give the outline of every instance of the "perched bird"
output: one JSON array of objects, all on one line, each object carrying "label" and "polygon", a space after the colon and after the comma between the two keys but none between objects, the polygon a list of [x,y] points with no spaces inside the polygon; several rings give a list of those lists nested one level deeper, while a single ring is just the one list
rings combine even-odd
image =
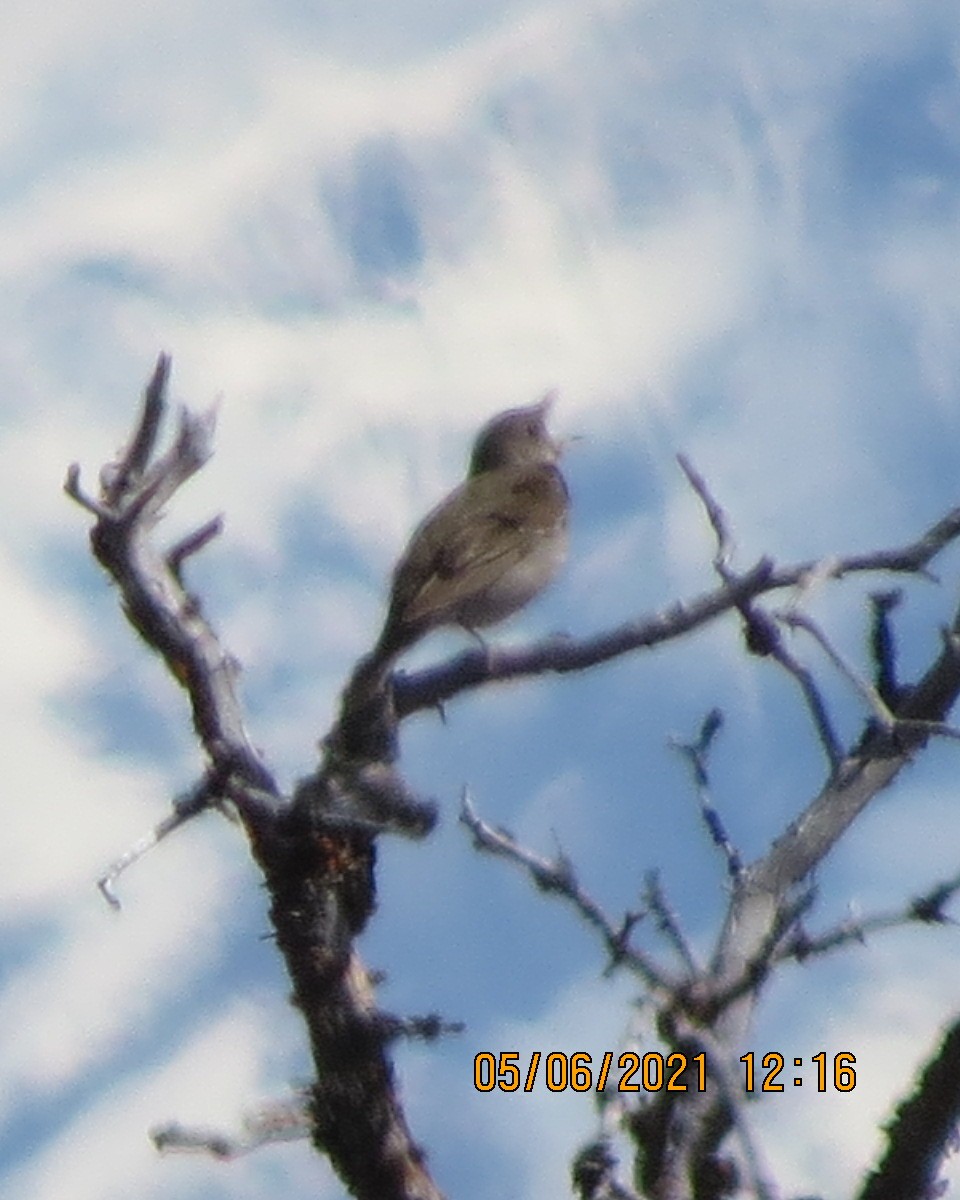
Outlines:
[{"label": "perched bird", "polygon": [[554,398],[550,393],[536,405],[506,411],[490,420],[480,431],[474,443],[467,478],[419,523],[394,570],[387,617],[374,649],[358,666],[344,698],[372,691],[383,684],[397,657],[431,630],[457,624],[472,632],[508,617],[528,603],[552,580],[566,558],[569,499],[566,483],[557,465],[563,447],[549,436],[546,422]]}]

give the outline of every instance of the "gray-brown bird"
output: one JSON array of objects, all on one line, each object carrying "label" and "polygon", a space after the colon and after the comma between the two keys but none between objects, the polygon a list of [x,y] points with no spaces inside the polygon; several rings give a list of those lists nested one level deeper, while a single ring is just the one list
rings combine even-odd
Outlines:
[{"label": "gray-brown bird", "polygon": [[506,411],[490,420],[480,431],[473,446],[467,479],[421,521],[394,570],[387,617],[374,649],[359,666],[350,687],[371,691],[388,676],[396,658],[431,630],[456,624],[472,632],[503,620],[527,604],[552,580],[566,558],[569,495],[558,464],[562,446],[547,433],[547,418],[554,398],[550,393],[536,405]]}]

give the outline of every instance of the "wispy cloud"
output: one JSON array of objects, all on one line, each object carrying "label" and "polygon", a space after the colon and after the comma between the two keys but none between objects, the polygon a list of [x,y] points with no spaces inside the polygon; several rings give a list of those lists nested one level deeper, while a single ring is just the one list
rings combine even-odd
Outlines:
[{"label": "wispy cloud", "polygon": [[[218,457],[180,500],[168,534],[225,509],[228,533],[193,570],[214,618],[244,661],[256,732],[287,775],[306,769],[350,659],[375,635],[386,574],[411,525],[459,479],[473,428],[489,413],[558,386],[562,430],[589,434],[588,453],[569,455],[578,560],[525,622],[578,631],[706,585],[710,553],[698,507],[670,465],[676,448],[689,450],[734,520],[745,560],[768,550],[788,558],[903,540],[956,499],[958,282],[957,16],[952,6],[892,0],[673,5],[650,3],[361,3],[330,12],[175,0],[162,6],[97,1],[79,8],[8,6],[3,64],[5,182],[0,187],[0,301],[7,316],[0,356],[0,498],[4,511],[0,611],[11,637],[0,678],[9,795],[0,858],[4,1028],[24,1031],[0,1048],[0,1098],[27,1097],[34,1150],[4,1144],[13,1195],[209,1195],[216,1168],[152,1163],[138,1132],[163,1115],[214,1117],[297,1056],[247,1008],[211,1018],[243,978],[253,929],[233,923],[243,848],[213,823],[146,861],[131,886],[138,900],[119,922],[96,906],[96,872],[155,819],[196,768],[181,696],[128,635],[83,552],[83,519],[58,492],[67,462],[80,458],[91,475],[122,440],[139,384],[161,346],[176,355],[175,394],[198,407],[219,401]],[[530,814],[541,833],[557,796],[563,829],[590,829],[588,860],[614,827],[603,886],[630,906],[639,874],[694,830],[662,739],[697,722],[702,697],[722,691],[747,714],[729,736],[748,744],[725,784],[734,827],[765,826],[750,798],[766,772],[776,811],[818,770],[784,734],[785,696],[720,630],[672,672],[642,662],[610,676],[616,703],[589,740],[573,687],[524,710],[523,691],[510,696],[540,732],[477,718],[480,734],[497,730],[499,753],[475,744],[466,703],[443,730],[425,718],[411,729],[409,770],[424,788],[455,796],[469,763],[479,800]],[[417,919],[438,922],[492,905],[490,863],[436,872],[437,898]],[[564,957],[570,939],[537,908],[528,935],[557,950],[557,991],[584,970]],[[378,928],[400,931],[375,949],[403,979],[404,895],[389,895]],[[552,983],[532,974],[522,1022],[548,1036]],[[465,935],[445,969],[489,996]],[[628,720],[647,727],[620,764],[602,737]],[[709,885],[687,876],[673,882],[697,914],[717,903]],[[896,961],[883,959],[870,979],[878,997],[903,995]],[[489,1121],[484,1153],[516,1155],[515,1130]],[[851,1031],[883,1026],[863,990],[851,1002]],[[173,1065],[146,1067],[129,1046],[152,1035]],[[816,1098],[797,1111],[797,1134],[818,1143]],[[583,752],[575,770],[549,748],[558,728]],[[173,1004],[191,1033],[181,1048],[159,1026]],[[919,1013],[903,1060],[929,1046],[927,1016]],[[860,637],[856,606],[837,614],[838,628]],[[427,852],[466,853],[449,830]],[[887,1073],[878,1109],[904,1080]],[[883,1041],[863,1034],[864,1056],[876,1058]],[[793,747],[774,774],[772,753]],[[943,984],[928,962],[916,974]]]}]

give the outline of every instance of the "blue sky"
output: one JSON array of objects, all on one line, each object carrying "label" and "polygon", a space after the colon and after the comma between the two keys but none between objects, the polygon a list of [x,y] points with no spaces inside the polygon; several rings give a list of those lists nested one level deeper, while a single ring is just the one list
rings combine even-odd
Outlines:
[{"label": "blue sky", "polygon": [[[90,479],[125,437],[137,395],[161,347],[174,353],[174,397],[199,408],[219,402],[218,455],[168,517],[169,537],[222,510],[227,529],[191,575],[229,647],[242,659],[253,734],[287,782],[306,771],[351,663],[375,638],[389,568],[415,521],[460,478],[474,429],[492,413],[558,388],[557,431],[585,436],[568,455],[575,516],[570,564],[552,591],[495,635],[510,642],[558,630],[583,635],[712,586],[708,529],[672,458],[686,450],[729,511],[744,565],[765,551],[784,561],[901,543],[956,503],[959,471],[960,19],[955,4],[852,0],[674,4],[612,0],[327,6],[93,0],[83,6],[5,6],[0,196],[0,488],[6,496],[0,586],[8,638],[1,681],[9,797],[0,866],[0,1190],[13,1200],[68,1194],[76,1200],[341,1195],[329,1169],[304,1147],[281,1146],[231,1165],[153,1155],[145,1130],[170,1118],[223,1127],[308,1071],[301,1031],[266,931],[262,894],[237,830],[211,816],[181,833],[124,879],[122,915],[106,910],[92,883],[105,865],[154,823],[199,770],[181,697],[124,626],[113,594],[86,555],[84,518],[59,492],[67,463],[80,459]],[[408,778],[441,803],[443,826],[427,844],[383,842],[378,915],[363,938],[366,961],[385,972],[384,1007],[468,1022],[462,1038],[399,1053],[411,1123],[450,1195],[562,1196],[571,1150],[597,1128],[591,1107],[572,1096],[478,1096],[471,1085],[477,1049],[602,1050],[650,1040],[649,1016],[628,1007],[628,981],[600,979],[600,950],[574,919],[502,864],[476,857],[454,816],[466,782],[480,811],[546,854],[560,844],[578,863],[584,885],[615,914],[634,904],[645,871],[657,866],[696,946],[708,951],[725,882],[668,737],[690,735],[713,704],[728,716],[714,759],[716,802],[746,855],[759,854],[823,779],[819,753],[792,686],[766,663],[746,660],[730,620],[684,643],[574,679],[536,681],[456,702],[445,723],[420,715],[404,733]],[[856,1052],[863,1082],[850,1097],[795,1093],[755,1106],[767,1159],[787,1190],[843,1195],[877,1148],[875,1128],[956,1006],[954,930],[880,938],[842,958],[785,970],[767,994],[749,1050]],[[955,747],[938,744],[865,817],[821,875],[820,921],[895,903],[955,868]],[[959,559],[943,556],[940,586],[915,583],[901,617],[906,668],[923,665],[953,604]],[[853,660],[864,666],[864,580],[802,599]],[[808,643],[795,650],[819,670],[842,731],[853,736],[864,714]],[[451,633],[417,648],[410,661],[431,662],[463,643]]]}]

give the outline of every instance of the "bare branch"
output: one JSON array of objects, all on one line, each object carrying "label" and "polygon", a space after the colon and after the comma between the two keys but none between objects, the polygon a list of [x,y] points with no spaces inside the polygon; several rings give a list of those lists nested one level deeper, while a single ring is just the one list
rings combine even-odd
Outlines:
[{"label": "bare branch", "polygon": [[478,816],[467,791],[463,790],[460,820],[472,833],[477,847],[510,860],[522,866],[541,890],[556,893],[566,898],[589,924],[599,931],[610,957],[610,968],[625,965],[639,975],[650,989],[665,995],[672,994],[672,986],[663,972],[645,955],[629,943],[633,927],[643,916],[638,913],[627,914],[619,927],[614,925],[594,900],[579,886],[571,861],[563,855],[551,862],[522,847],[505,830],[492,828]]},{"label": "bare branch", "polygon": [[676,456],[677,461],[693,489],[701,500],[715,535],[717,546],[713,561],[714,567],[721,579],[726,582],[730,581],[729,565],[734,551],[733,540],[724,510],[712,495],[704,478],[693,466],[688,457],[681,453]]},{"label": "bare branch", "polygon": [[[93,505],[80,500],[96,517],[90,540],[98,560],[118,584],[128,617],[144,641],[164,657],[170,672],[190,695],[195,727],[211,763],[240,777],[259,789],[276,793],[276,786],[248,736],[235,686],[237,670],[234,658],[226,653],[203,614],[199,600],[184,589],[177,568],[185,552],[195,552],[213,536],[215,522],[210,522],[174,551],[173,559],[157,550],[149,536],[166,502],[209,459],[212,449],[213,417],[182,414],[177,435],[169,451],[153,459],[165,409],[170,360],[162,354],[144,396],[142,411],[127,448],[118,461],[103,470],[101,500]],[[81,498],[78,470],[68,472],[67,489],[75,498]]]},{"label": "bare branch", "polygon": [[949,544],[960,534],[960,508],[954,508],[926,531],[914,542],[898,549],[884,550],[838,560],[837,576],[853,572],[870,571],[884,571],[921,574],[935,582],[936,578],[925,570],[928,564]]},{"label": "bare branch", "polygon": [[892,731],[869,727],[858,745],[846,755],[835,776],[774,845],[768,855],[751,867],[748,888],[780,894],[805,878],[819,862],[871,799],[891,783],[931,732],[925,728],[910,731],[909,722],[933,723],[938,729],[960,693],[960,651],[956,642],[960,613],[958,609],[940,653],[925,675],[905,696]]},{"label": "bare branch", "polygon": [[491,682],[550,673],[564,673],[586,669],[633,651],[647,649],[682,636],[761,595],[792,588],[824,572],[831,578],[866,572],[922,573],[925,565],[960,535],[960,508],[955,509],[909,545],[896,549],[807,562],[779,568],[768,558],[761,558],[749,571],[707,593],[646,618],[629,621],[615,629],[587,638],[554,637],[524,648],[506,649],[488,646],[486,651],[472,650],[434,668],[394,677],[394,695],[398,719],[445,702],[454,696]]},{"label": "bare branch", "polygon": [[177,579],[182,581],[181,574],[183,565],[187,558],[199,552],[215,538],[222,533],[224,523],[222,515],[218,515],[207,522],[175,544],[167,553],[167,562],[172,572]]},{"label": "bare branch", "polygon": [[115,890],[115,886],[121,874],[185,822],[222,800],[224,792],[224,780],[221,772],[211,771],[189,792],[174,801],[173,811],[156,825],[152,831],[140,839],[118,859],[110,865],[98,881],[98,887],[109,905],[119,911],[121,904]]},{"label": "bare branch", "polygon": [[692,980],[700,979],[702,972],[692,949],[682,931],[679,920],[669,903],[663,890],[657,871],[649,871],[645,878],[644,899],[647,910],[655,917],[658,928],[673,946],[685,969],[688,979]]},{"label": "bare branch", "polygon": [[833,646],[825,634],[811,618],[796,610],[779,613],[777,618],[791,629],[800,628],[812,636],[838,671],[844,676],[865,702],[883,729],[888,731],[892,730],[896,722],[896,718],[874,687],[861,677]]},{"label": "bare branch", "polygon": [[935,885],[922,895],[913,898],[899,908],[854,920],[846,920],[834,928],[812,937],[798,929],[776,952],[776,958],[794,958],[801,962],[810,957],[822,955],[852,943],[864,944],[870,934],[903,927],[908,924],[936,924],[957,923],[944,909],[960,890],[960,874]]},{"label": "bare branch", "polygon": [[614,630],[581,640],[554,636],[528,647],[511,649],[488,645],[486,649],[467,651],[446,663],[411,674],[400,673],[395,676],[393,690],[397,716],[402,719],[414,712],[434,707],[463,692],[497,681],[549,673],[567,673],[587,669],[636,650],[655,646],[696,629],[721,614],[736,608],[741,601],[768,589],[767,585],[774,568],[770,560],[762,559],[732,586],[722,586],[687,603],[676,603],[653,617],[627,622]]},{"label": "bare branch", "polygon": [[957,1127],[960,1122],[960,1021],[956,1021],[946,1032],[934,1054],[924,1069],[913,1094],[900,1105],[892,1122],[885,1126],[887,1146],[882,1161],[866,1180],[857,1200],[927,1200],[942,1194],[937,1179],[944,1157],[957,1142]]},{"label": "bare branch", "polygon": [[163,1152],[194,1152],[205,1153],[224,1160],[232,1160],[268,1144],[284,1141],[302,1140],[310,1136],[311,1122],[309,1107],[309,1093],[301,1092],[289,1100],[271,1103],[245,1115],[239,1135],[230,1135],[204,1129],[184,1127],[175,1121],[151,1130],[150,1136],[157,1150]]},{"label": "bare branch", "polygon": [[696,740],[691,743],[682,742],[677,739],[670,739],[670,745],[680,753],[691,768],[703,819],[712,841],[726,856],[728,875],[735,878],[742,870],[742,861],[738,851],[732,842],[710,796],[707,764],[709,751],[716,736],[722,726],[723,716],[719,709],[713,709],[705,717]]},{"label": "bare branch", "polygon": [[[386,812],[397,827],[422,833],[433,823],[430,807],[418,804],[396,773],[356,770],[350,778],[341,770],[321,768],[287,800],[247,735],[236,684],[238,666],[203,615],[200,600],[185,589],[179,573],[185,558],[203,548],[220,528],[213,520],[166,553],[154,544],[153,535],[167,500],[207,461],[212,451],[213,416],[182,414],[172,446],[163,454],[156,453],[170,362],[162,355],[146,393],[142,412],[126,451],[102,473],[101,500],[90,502],[81,489],[77,469],[68,472],[67,491],[96,518],[90,540],[96,557],[117,583],[127,617],[144,641],[161,655],[173,677],[188,693],[196,731],[210,763],[207,777],[158,828],[109,869],[100,886],[114,903],[113,885],[122,870],[193,813],[223,796],[235,803],[271,898],[270,916],[309,1035],[316,1077],[307,1092],[308,1122],[313,1139],[358,1200],[441,1200],[407,1126],[386,1049],[396,1036],[437,1034],[447,1028],[436,1017],[402,1022],[377,1011],[372,981],[353,946],[373,910],[376,818]],[[161,1131],[160,1144],[201,1147],[224,1156],[247,1149],[249,1138],[229,1139],[173,1128]],[[352,779],[358,790],[355,797],[347,796]]]}]

